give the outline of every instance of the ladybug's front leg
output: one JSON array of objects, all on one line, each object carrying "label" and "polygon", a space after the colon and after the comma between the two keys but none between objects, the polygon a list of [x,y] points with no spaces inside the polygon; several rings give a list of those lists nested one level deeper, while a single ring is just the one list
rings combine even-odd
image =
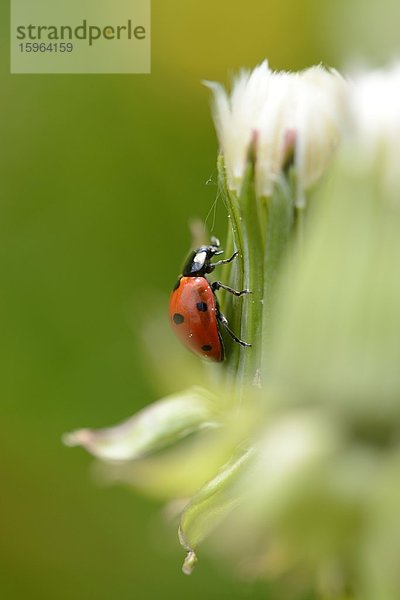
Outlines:
[{"label": "ladybug's front leg", "polygon": [[218,310],[217,314],[217,318],[219,322],[223,325],[227,332],[233,339],[236,342],[245,347],[250,347],[253,345],[238,338],[229,327],[227,317],[226,319],[225,315]]},{"label": "ladybug's front leg", "polygon": [[233,261],[238,255],[238,251],[235,251],[233,255],[229,258],[220,260],[215,263],[212,264],[210,263],[207,268],[207,272],[210,273],[217,267],[224,264],[227,264]]},{"label": "ladybug's front leg", "polygon": [[218,281],[211,283],[211,287],[213,291],[214,292],[220,289],[223,289],[234,295],[239,297],[243,295],[252,293],[249,289],[245,289],[241,291],[234,290],[234,289]]}]

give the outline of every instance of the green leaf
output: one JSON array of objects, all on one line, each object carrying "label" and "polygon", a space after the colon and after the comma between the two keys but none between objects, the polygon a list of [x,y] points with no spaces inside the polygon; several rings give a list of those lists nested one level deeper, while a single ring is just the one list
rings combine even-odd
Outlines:
[{"label": "green leaf", "polygon": [[196,561],[196,555],[195,550],[200,542],[208,536],[223,520],[240,501],[237,490],[232,489],[239,475],[252,455],[252,450],[247,450],[227,463],[212,480],[207,483],[191,500],[182,515],[179,531],[180,542],[188,553],[183,566],[184,574],[190,574]]}]

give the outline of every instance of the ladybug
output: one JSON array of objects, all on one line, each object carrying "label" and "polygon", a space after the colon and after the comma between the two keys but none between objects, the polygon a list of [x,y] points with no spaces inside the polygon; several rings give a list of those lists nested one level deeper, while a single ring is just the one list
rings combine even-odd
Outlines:
[{"label": "ladybug", "polygon": [[217,281],[210,283],[206,276],[218,266],[229,263],[237,256],[239,252],[235,252],[230,258],[211,263],[212,258],[223,253],[218,239],[213,237],[210,245],[203,245],[191,253],[171,294],[169,306],[169,315],[172,328],[180,340],[193,352],[203,358],[218,362],[224,360],[224,347],[220,330],[221,324],[234,341],[245,347],[250,347],[250,344],[238,338],[229,328],[227,319],[220,310],[215,292],[221,288],[235,295],[240,296],[251,293],[250,290],[237,291]]}]

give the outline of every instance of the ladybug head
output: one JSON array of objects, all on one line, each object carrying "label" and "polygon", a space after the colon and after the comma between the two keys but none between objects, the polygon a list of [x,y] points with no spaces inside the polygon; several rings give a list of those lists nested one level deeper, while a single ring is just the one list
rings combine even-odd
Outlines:
[{"label": "ladybug head", "polygon": [[201,246],[191,253],[183,269],[183,276],[202,276],[209,272],[210,260],[216,255],[222,254],[224,252],[220,248],[220,241],[215,237],[211,237],[211,244]]},{"label": "ladybug head", "polygon": [[211,240],[211,244],[207,246],[203,246],[202,248],[206,249],[208,256],[209,259],[216,255],[219,255],[223,253],[223,250],[220,249],[220,243],[219,239],[212,235]]}]

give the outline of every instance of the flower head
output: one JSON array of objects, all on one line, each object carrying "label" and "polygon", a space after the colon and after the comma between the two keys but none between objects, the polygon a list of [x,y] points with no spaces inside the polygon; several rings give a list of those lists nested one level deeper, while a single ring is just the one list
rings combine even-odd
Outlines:
[{"label": "flower head", "polygon": [[229,187],[239,193],[245,171],[250,145],[255,145],[256,188],[259,196],[269,196],[277,179],[287,163],[288,157],[292,156],[297,170],[298,187],[297,202],[303,202],[303,193],[319,179],[329,162],[340,138],[342,122],[345,111],[348,86],[343,78],[335,71],[316,66],[298,73],[282,72],[273,72],[265,61],[252,71],[242,71],[235,80],[230,97],[219,83],[206,83],[214,91],[214,119],[226,167]]}]

